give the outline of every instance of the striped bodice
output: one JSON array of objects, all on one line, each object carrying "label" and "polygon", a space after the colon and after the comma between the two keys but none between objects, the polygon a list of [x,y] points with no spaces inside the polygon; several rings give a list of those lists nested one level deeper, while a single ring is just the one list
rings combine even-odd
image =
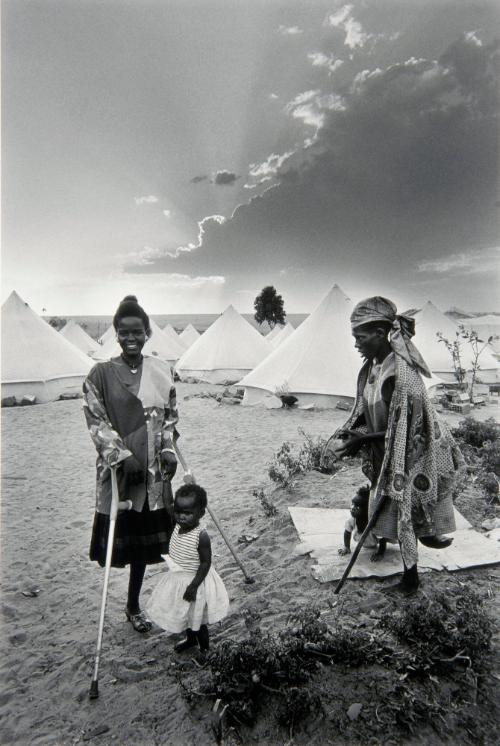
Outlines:
[{"label": "striped bodice", "polygon": [[198,549],[201,527],[199,526],[186,533],[179,533],[179,525],[176,523],[170,541],[169,550],[169,554],[172,560],[184,569],[188,570],[197,571],[200,564]]}]

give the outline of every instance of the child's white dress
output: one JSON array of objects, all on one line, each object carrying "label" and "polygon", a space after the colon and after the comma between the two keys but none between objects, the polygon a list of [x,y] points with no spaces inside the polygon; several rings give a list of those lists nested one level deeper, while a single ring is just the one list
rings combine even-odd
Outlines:
[{"label": "child's white dress", "polygon": [[198,588],[195,601],[188,602],[183,599],[186,589],[193,579],[200,565],[200,560],[198,550],[199,538],[202,528],[199,526],[188,532],[179,533],[179,524],[175,525],[170,541],[169,552],[165,557],[169,570],[159,580],[146,606],[147,613],[154,623],[171,633],[179,633],[189,628],[197,632],[202,624],[211,624],[221,620],[227,615],[229,607],[229,599],[224,583],[212,565],[207,575]]}]

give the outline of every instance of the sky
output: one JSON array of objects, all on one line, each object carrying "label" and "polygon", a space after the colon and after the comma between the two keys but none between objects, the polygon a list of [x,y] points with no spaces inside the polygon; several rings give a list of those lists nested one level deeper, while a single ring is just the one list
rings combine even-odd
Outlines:
[{"label": "sky", "polygon": [[241,312],[250,312],[263,285],[275,285],[290,313],[311,312],[335,282],[355,301],[372,294],[389,296],[402,310],[431,301],[444,310],[453,306],[472,311],[500,311],[500,183],[499,179],[500,51],[500,4],[494,0],[356,0],[351,3],[316,0],[2,0],[2,303],[14,288],[38,313],[78,315],[112,313],[124,294],[134,293],[149,313],[218,313],[231,303]]}]

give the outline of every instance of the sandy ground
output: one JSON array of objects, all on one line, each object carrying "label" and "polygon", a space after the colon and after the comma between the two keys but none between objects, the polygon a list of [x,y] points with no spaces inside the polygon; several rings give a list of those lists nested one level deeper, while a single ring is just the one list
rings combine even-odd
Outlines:
[{"label": "sandy ground", "polygon": [[[101,593],[103,572],[87,558],[94,504],[94,470],[95,452],[85,427],[80,400],[2,411],[2,460],[3,482],[1,535],[2,589],[0,740],[2,744],[76,744],[90,741],[101,744],[175,744],[185,746],[214,743],[208,713],[194,714],[179,692],[177,659],[172,652],[173,639],[156,629],[146,636],[138,635],[124,619],[127,571],[114,570],[111,578],[100,681],[100,699],[88,700]],[[226,583],[232,604],[231,615],[212,632],[215,646],[224,634],[242,638],[246,633],[242,611],[249,609],[261,615],[263,628],[279,630],[295,607],[313,602],[327,608],[332,599],[332,584],[319,585],[311,576],[311,559],[292,555],[298,539],[285,505],[348,507],[354,488],[364,480],[356,464],[345,468],[333,478],[314,472],[297,482],[293,490],[274,493],[278,516],[268,520],[252,492],[256,486],[268,486],[267,467],[273,454],[285,439],[297,444],[302,441],[298,427],[314,436],[331,434],[346,417],[343,411],[270,410],[218,404],[214,399],[182,398],[216,386],[179,384],[178,389],[182,449],[199,482],[207,488],[210,503],[234,544],[242,534],[259,536],[252,544],[236,544],[249,573],[255,576],[256,584],[247,585],[211,521],[205,521],[212,539],[215,566]],[[387,602],[376,581],[349,582],[344,594],[345,611],[358,616],[382,610]],[[459,573],[486,591],[500,580],[499,566]],[[144,600],[153,587],[161,565],[149,568],[144,585]],[[444,573],[431,573],[435,584],[457,583],[455,577]],[[480,418],[500,415],[500,407],[479,411]],[[37,597],[24,596],[22,590],[41,589]],[[492,611],[498,615],[498,600],[491,600]],[[174,480],[174,488],[182,482],[179,474]],[[452,425],[461,418],[451,414]]]}]

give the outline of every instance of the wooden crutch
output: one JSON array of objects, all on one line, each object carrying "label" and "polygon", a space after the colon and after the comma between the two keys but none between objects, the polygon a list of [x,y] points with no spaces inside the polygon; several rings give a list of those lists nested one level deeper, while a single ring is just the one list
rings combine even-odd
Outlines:
[{"label": "wooden crutch", "polygon": [[[211,518],[229,549],[245,578],[245,583],[250,584],[255,582],[255,578],[249,575],[238,556],[234,547],[222,528],[217,517],[209,506],[207,504],[207,510]],[[184,471],[184,480],[186,484],[195,483],[195,479],[176,443],[174,443],[174,449],[178,459]]]}]

